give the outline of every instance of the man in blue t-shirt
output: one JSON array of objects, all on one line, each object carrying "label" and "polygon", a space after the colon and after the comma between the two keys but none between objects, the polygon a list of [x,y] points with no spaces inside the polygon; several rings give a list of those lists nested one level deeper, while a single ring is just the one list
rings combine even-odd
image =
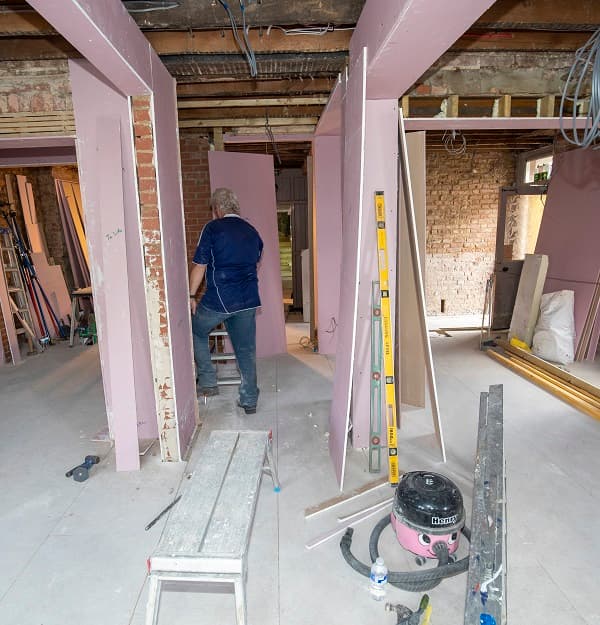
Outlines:
[{"label": "man in blue t-shirt", "polygon": [[[256,376],[256,309],[261,305],[258,290],[257,265],[262,254],[263,242],[254,227],[240,217],[239,201],[230,189],[219,188],[212,194],[210,204],[214,218],[202,230],[193,260],[193,267],[190,274],[190,298],[194,351],[197,373],[197,383],[204,397],[218,394],[216,372],[211,361],[208,340],[209,332],[223,321],[231,340],[241,377],[238,405],[248,414],[255,413],[259,393]],[[206,291],[198,304],[196,298],[196,292],[206,277]]]}]

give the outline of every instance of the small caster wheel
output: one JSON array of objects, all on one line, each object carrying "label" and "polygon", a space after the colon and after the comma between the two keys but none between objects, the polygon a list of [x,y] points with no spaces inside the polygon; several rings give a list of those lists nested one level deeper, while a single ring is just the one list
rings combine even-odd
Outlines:
[{"label": "small caster wheel", "polygon": [[415,559],[416,564],[419,566],[423,566],[426,562],[426,558],[425,558],[421,556],[416,556]]}]

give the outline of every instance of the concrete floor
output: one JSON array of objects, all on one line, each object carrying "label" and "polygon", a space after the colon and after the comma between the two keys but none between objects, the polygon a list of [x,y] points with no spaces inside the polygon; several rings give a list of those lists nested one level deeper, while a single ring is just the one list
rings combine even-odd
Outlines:
[{"label": "concrete floor", "polygon": [[[19,367],[0,367],[0,559],[0,624],[13,625],[142,625],[146,598],[146,559],[158,542],[165,519],[146,532],[143,527],[171,500],[196,460],[198,447],[211,429],[252,428],[273,430],[282,491],[275,495],[268,478],[263,481],[249,556],[248,605],[249,625],[309,625],[325,623],[352,625],[393,625],[396,618],[368,596],[367,581],[348,567],[339,554],[339,537],[308,551],[305,543],[337,526],[337,516],[365,506],[389,494],[387,488],[306,521],[303,510],[338,494],[327,448],[327,418],[331,393],[332,361],[298,344],[307,326],[288,325],[289,354],[259,361],[260,410],[250,417],[236,410],[233,388],[201,407],[203,425],[189,464],[161,464],[156,445],[143,458],[140,473],[116,473],[111,445],[90,440],[106,423],[96,347],[57,345]],[[463,492],[469,519],[479,397],[492,384],[503,383],[508,501],[508,622],[517,625],[599,625],[600,615],[596,594],[600,569],[600,541],[596,538],[600,511],[600,424],[566,405],[486,357],[478,350],[479,333],[456,333],[451,337],[432,337],[448,460],[446,466],[439,463],[429,415],[423,410],[404,410],[399,446],[401,470],[432,469],[451,477]],[[235,622],[232,594],[167,591],[161,604],[160,624],[229,625]],[[466,574],[445,581],[431,592],[432,625],[462,624]],[[348,490],[372,480],[363,451],[349,451],[346,486]],[[392,570],[416,568],[386,529],[380,548]],[[103,457],[86,482],[77,483],[63,475],[88,453]],[[366,561],[369,532],[382,513],[355,527],[353,551]],[[390,588],[386,600],[416,608],[421,596]],[[463,543],[458,556],[466,555],[467,545]]]}]

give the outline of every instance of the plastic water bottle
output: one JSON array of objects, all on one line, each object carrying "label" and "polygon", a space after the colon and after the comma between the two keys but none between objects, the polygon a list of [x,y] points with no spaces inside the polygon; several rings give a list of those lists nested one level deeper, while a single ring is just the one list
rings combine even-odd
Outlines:
[{"label": "plastic water bottle", "polygon": [[369,586],[371,595],[374,600],[380,601],[385,597],[388,578],[388,570],[382,557],[378,557],[371,567]]}]

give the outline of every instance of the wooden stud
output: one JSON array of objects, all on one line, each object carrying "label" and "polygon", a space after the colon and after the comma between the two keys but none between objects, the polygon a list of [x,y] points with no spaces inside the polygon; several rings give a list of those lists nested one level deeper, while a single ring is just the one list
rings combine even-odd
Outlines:
[{"label": "wooden stud", "polygon": [[555,101],[555,95],[547,95],[539,99],[538,98],[537,109],[538,117],[554,117]]},{"label": "wooden stud", "polygon": [[215,151],[224,151],[223,127],[217,127],[213,129],[213,143]]},{"label": "wooden stud", "polygon": [[492,117],[511,117],[511,96],[506,94],[496,99],[494,103],[493,108]]},{"label": "wooden stud", "polygon": [[600,410],[586,401],[548,381],[544,379],[515,362],[493,350],[489,349],[486,353],[490,357],[554,395],[580,411],[596,419],[600,420]]},{"label": "wooden stud", "polygon": [[452,95],[447,98],[447,102],[446,117],[454,118],[459,117],[459,95]]}]

